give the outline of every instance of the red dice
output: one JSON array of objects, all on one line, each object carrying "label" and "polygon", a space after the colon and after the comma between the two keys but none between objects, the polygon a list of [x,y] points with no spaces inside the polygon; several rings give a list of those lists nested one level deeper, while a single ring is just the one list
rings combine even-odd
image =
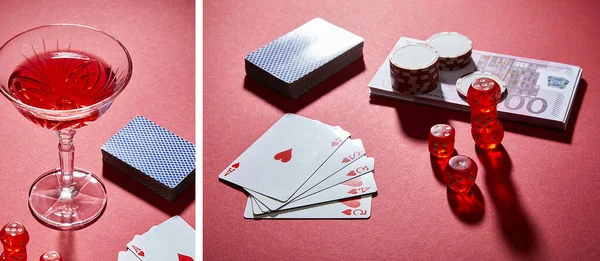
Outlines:
[{"label": "red dice", "polygon": [[58,252],[54,251],[49,251],[41,255],[39,260],[42,261],[63,261],[63,259],[61,255]]},{"label": "red dice", "polygon": [[500,122],[497,118],[497,111],[496,107],[501,97],[501,89],[498,83],[493,80],[494,79],[483,77],[485,78],[479,78],[472,82],[467,94],[467,102],[469,103],[471,112],[471,130],[472,136],[477,146],[483,149],[492,149],[497,147],[501,142],[504,136],[504,130]]},{"label": "red dice", "polygon": [[432,126],[429,133],[428,146],[429,151],[432,156],[439,158],[446,158],[452,155],[454,151],[455,133],[454,128],[449,125],[445,124],[437,124]]},{"label": "red dice", "polygon": [[478,169],[476,164],[471,158],[462,155],[458,155],[451,158],[448,163],[445,170],[444,176],[444,180],[447,186],[453,190],[459,193],[463,194],[467,194],[470,190],[474,183],[477,176]]},{"label": "red dice", "polygon": [[18,222],[9,222],[4,226],[0,232],[0,239],[2,243],[3,247],[2,260],[27,260],[27,255],[26,246],[29,241],[29,236],[28,232],[22,224]]},{"label": "red dice", "polygon": [[500,85],[491,78],[483,77],[484,78],[479,78],[472,82],[470,87],[467,92],[467,102],[472,108],[476,107],[481,108],[487,108],[491,107],[495,108],[498,104],[500,100],[501,96],[501,89]]}]

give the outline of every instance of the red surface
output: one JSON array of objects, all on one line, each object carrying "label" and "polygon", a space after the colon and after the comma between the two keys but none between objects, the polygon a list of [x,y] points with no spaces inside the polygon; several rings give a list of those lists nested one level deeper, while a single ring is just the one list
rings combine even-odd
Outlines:
[{"label": "red surface", "polygon": [[168,202],[128,177],[103,163],[100,148],[103,143],[137,115],[142,115],[188,140],[195,142],[194,97],[194,1],[96,1],[1,1],[0,6],[0,42],[4,42],[17,33],[39,25],[54,23],[79,23],[102,29],[112,34],[124,44],[131,54],[134,66],[133,76],[129,84],[105,115],[90,126],[79,129],[75,139],[76,152],[75,165],[95,172],[105,184],[108,194],[108,204],[106,210],[97,222],[81,230],[66,232],[50,229],[37,222],[28,210],[27,199],[28,189],[36,177],[48,170],[58,166],[57,144],[58,140],[55,133],[35,125],[23,117],[6,98],[0,98],[0,171],[0,226],[14,220],[23,223],[29,232],[31,239],[27,247],[30,259],[36,258],[46,251],[57,250],[67,261],[116,260],[118,251],[126,250],[126,245],[136,234],[140,234],[173,215],[178,214],[195,228],[195,214],[194,187],[189,188],[175,202]]},{"label": "red surface", "polygon": [[[274,1],[205,1],[204,6],[204,185],[204,256],[206,260],[506,260],[514,259],[565,260],[594,260],[600,256],[600,184],[598,147],[600,136],[596,127],[599,123],[600,77],[600,33],[597,21],[598,6],[595,1],[322,1]],[[491,154],[477,153],[470,133],[469,114],[384,99],[370,100],[367,84],[401,35],[421,39],[441,31],[458,31],[470,37],[477,49],[578,65],[582,67],[584,82],[567,132],[503,121],[506,132],[503,150]],[[218,174],[283,115],[284,111],[292,112],[344,128],[363,141],[369,156],[376,159],[376,179],[380,193],[373,200],[372,218],[366,220],[245,220],[242,215],[246,201],[245,194],[218,181]],[[245,55],[315,17],[321,17],[365,38],[364,64],[354,63],[296,101],[291,101],[245,77],[243,62]],[[472,158],[480,167],[473,194],[464,199],[448,192],[427,153],[427,132],[434,123],[449,123],[456,128],[456,150]]]}]

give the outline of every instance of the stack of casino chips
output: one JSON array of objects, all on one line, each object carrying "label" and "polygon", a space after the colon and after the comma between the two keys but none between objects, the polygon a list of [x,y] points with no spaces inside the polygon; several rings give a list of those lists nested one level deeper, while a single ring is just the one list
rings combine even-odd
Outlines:
[{"label": "stack of casino chips", "polygon": [[437,51],[439,56],[439,70],[446,71],[451,71],[458,70],[465,67],[470,63],[473,46],[472,42],[468,37],[456,32],[442,32],[430,36],[426,41],[426,43]]},{"label": "stack of casino chips", "polygon": [[439,79],[438,60],[438,53],[432,47],[425,44],[413,43],[401,46],[393,50],[389,59],[391,80],[393,89],[403,94],[412,95],[424,94],[432,91],[437,88]]}]

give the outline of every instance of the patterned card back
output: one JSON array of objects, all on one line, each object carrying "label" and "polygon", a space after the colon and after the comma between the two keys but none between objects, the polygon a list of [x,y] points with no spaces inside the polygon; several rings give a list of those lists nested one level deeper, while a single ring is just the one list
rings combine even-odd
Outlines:
[{"label": "patterned card back", "polygon": [[139,171],[159,182],[172,190],[185,179],[191,172],[195,170],[195,146],[191,142],[187,141],[162,127],[141,116],[137,116],[112,137],[102,146],[102,150]]},{"label": "patterned card back", "polygon": [[[316,18],[251,53],[246,56],[246,68],[249,75],[273,88],[278,89],[283,93],[289,92],[284,88],[294,87],[300,90],[291,90],[291,92],[300,92],[317,84],[322,79],[306,81],[305,85],[312,85],[310,86],[292,86],[311,73],[324,74],[336,72],[357,58],[355,57],[344,57],[344,54],[349,54],[354,50],[360,48],[359,56],[362,56],[362,47],[364,39],[322,19]],[[341,63],[331,63],[336,60],[346,60]],[[274,80],[268,80],[267,77],[274,77]]]}]

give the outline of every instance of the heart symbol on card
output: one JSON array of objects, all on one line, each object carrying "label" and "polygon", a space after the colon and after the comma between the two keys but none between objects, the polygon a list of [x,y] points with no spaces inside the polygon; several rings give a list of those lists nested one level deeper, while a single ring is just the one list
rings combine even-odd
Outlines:
[{"label": "heart symbol on card", "polygon": [[351,216],[352,210],[351,209],[347,209],[343,211],[342,212],[342,213],[349,216],[350,214]]},{"label": "heart symbol on card", "polygon": [[352,189],[347,193],[352,194],[357,194],[358,193],[356,188]]},{"label": "heart symbol on card", "polygon": [[359,199],[356,199],[356,197],[352,197],[354,198],[350,198],[341,200],[338,201],[340,202],[347,206],[352,208],[356,208],[360,206],[361,204]]},{"label": "heart symbol on card", "polygon": [[350,159],[348,157],[344,157],[346,158],[343,158],[342,163],[346,163],[350,162]]},{"label": "heart symbol on card", "polygon": [[336,139],[332,141],[331,146],[334,147],[340,144],[341,139],[340,138],[336,138]]},{"label": "heart symbol on card", "polygon": [[194,261],[194,259],[188,256],[178,253],[178,261]]},{"label": "heart symbol on card", "polygon": [[239,167],[240,163],[239,162],[234,164],[227,170],[227,172],[223,175],[226,176],[227,176],[233,172]]},{"label": "heart symbol on card", "polygon": [[346,174],[348,175],[346,176],[355,176],[356,174],[357,173],[353,170],[352,170]]},{"label": "heart symbol on card", "polygon": [[290,149],[283,151],[280,152],[274,155],[274,159],[277,160],[282,161],[280,162],[285,163],[291,160],[292,156],[292,150],[290,147]]},{"label": "heart symbol on card", "polygon": [[140,256],[144,257],[145,255],[144,251],[142,250],[138,247],[134,245],[132,245],[132,246],[134,250],[137,254],[139,256]]},{"label": "heart symbol on card", "polygon": [[342,184],[353,187],[358,187],[362,186],[363,183],[360,177],[358,177],[347,181],[343,183]]}]

